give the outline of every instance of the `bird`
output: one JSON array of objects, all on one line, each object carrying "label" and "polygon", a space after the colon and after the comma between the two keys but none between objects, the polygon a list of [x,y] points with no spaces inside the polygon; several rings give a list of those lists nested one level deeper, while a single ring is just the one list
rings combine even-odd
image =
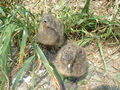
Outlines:
[{"label": "bird", "polygon": [[60,20],[56,18],[50,13],[46,13],[42,15],[40,23],[38,29],[38,41],[42,44],[52,46],[61,46],[64,42],[64,29],[63,25]]},{"label": "bird", "polygon": [[88,64],[86,56],[86,54],[85,50],[81,47],[75,44],[71,43],[68,43],[62,47],[58,52],[54,62],[54,64],[56,68],[59,73],[66,77],[81,77],[85,75],[85,73],[87,73],[88,68]]}]

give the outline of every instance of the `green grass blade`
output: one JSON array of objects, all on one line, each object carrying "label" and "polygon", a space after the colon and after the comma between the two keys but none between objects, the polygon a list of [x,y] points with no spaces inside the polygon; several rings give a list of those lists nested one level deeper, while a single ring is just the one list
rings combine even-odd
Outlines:
[{"label": "green grass blade", "polygon": [[[119,42],[120,44],[120,42],[117,38],[114,32],[111,32],[118,44]],[[119,35],[120,35],[120,34],[119,33]]]},{"label": "green grass blade", "polygon": [[23,62],[23,57],[25,56],[24,49],[26,45],[28,34],[28,30],[26,26],[25,25],[23,32],[22,41],[20,47],[20,55],[19,64],[22,64]]},{"label": "green grass blade", "polygon": [[7,26],[5,31],[5,35],[4,39],[5,37],[4,42],[2,49],[2,55],[0,60],[1,60],[2,71],[5,73],[5,75],[3,73],[2,74],[2,85],[1,90],[3,90],[4,86],[6,82],[6,77],[5,76],[6,75],[7,77],[9,72],[8,71],[7,60],[8,62],[8,53],[9,49],[8,51],[9,47],[10,49],[9,44],[10,43],[12,34],[16,27],[16,25],[12,24],[11,24]]},{"label": "green grass blade", "polygon": [[103,62],[105,70],[107,71],[107,67],[106,62],[105,60],[103,51],[102,46],[100,41],[100,37],[98,37],[98,45],[100,52]]},{"label": "green grass blade", "polygon": [[15,90],[15,86],[16,87],[18,82],[20,78],[20,77],[25,70],[28,65],[29,67],[30,62],[32,61],[35,56],[34,54],[33,56],[32,56],[26,60],[26,61],[22,67],[20,71],[19,71],[15,81],[12,87],[13,90]]},{"label": "green grass blade", "polygon": [[86,4],[85,4],[84,8],[83,8],[81,13],[85,13],[88,14],[89,12],[89,10],[90,0],[87,0]]},{"label": "green grass blade", "polygon": [[39,55],[41,59],[47,70],[50,75],[54,81],[58,89],[59,90],[60,88],[60,86],[57,81],[58,81],[53,71],[53,69],[50,65],[42,51],[36,43],[34,46],[35,51],[39,54]]},{"label": "green grass blade", "polygon": [[[107,38],[111,35],[112,31],[112,27],[110,26],[109,26],[106,33],[104,34],[103,35],[103,37]],[[102,36],[102,35],[101,35],[101,36]]]},{"label": "green grass blade", "polygon": [[48,71],[49,71],[51,74],[53,70],[46,58],[44,54],[37,44],[35,44],[34,48],[36,52],[40,55],[40,59],[41,58],[43,63]]},{"label": "green grass blade", "polygon": [[29,15],[29,11],[26,10],[25,13],[26,20],[27,22],[27,26],[30,27]]},{"label": "green grass blade", "polygon": [[73,17],[77,16],[79,18],[74,22],[76,23],[73,23],[72,27],[73,26],[78,23],[80,23],[84,21],[84,20],[81,21],[80,19],[84,19],[84,18],[88,16],[89,10],[89,8],[90,0],[87,0],[87,1],[84,7],[81,12],[82,13],[73,14]]},{"label": "green grass blade", "polygon": [[79,46],[83,46],[91,40],[93,39],[91,38],[87,38],[85,39],[84,39],[80,42],[78,44]]},{"label": "green grass blade", "polygon": [[15,12],[10,14],[12,15],[11,16],[8,22],[8,24],[15,18],[17,13],[18,13],[18,11],[20,8],[21,7],[17,8]]},{"label": "green grass blade", "polygon": [[2,15],[2,16],[6,17],[6,15],[3,9],[0,7],[0,12]]}]

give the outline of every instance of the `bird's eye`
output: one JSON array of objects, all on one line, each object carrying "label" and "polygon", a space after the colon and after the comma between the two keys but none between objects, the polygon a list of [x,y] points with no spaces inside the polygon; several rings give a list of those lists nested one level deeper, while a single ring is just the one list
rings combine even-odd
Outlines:
[{"label": "bird's eye", "polygon": [[47,18],[44,18],[43,22],[44,21],[45,24],[48,20]]},{"label": "bird's eye", "polygon": [[48,21],[44,20],[44,24],[45,23]]}]

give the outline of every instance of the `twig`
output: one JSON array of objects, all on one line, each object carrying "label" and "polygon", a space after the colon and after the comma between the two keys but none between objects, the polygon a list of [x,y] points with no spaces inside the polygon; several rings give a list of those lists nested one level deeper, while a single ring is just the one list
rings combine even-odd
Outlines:
[{"label": "twig", "polygon": [[110,62],[112,59],[119,55],[120,55],[120,53],[118,53],[116,54],[109,59],[107,61],[106,59],[106,63]]},{"label": "twig", "polygon": [[113,53],[111,55],[115,54],[118,50],[119,52],[120,46],[120,44],[114,52],[113,50]]}]

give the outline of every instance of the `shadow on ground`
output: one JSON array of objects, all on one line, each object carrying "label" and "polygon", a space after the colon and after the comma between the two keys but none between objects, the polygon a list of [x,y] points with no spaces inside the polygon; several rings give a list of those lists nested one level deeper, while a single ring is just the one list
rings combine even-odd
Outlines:
[{"label": "shadow on ground", "polygon": [[120,88],[119,88],[115,86],[104,85],[100,85],[102,86],[99,86],[91,90],[120,90]]}]

